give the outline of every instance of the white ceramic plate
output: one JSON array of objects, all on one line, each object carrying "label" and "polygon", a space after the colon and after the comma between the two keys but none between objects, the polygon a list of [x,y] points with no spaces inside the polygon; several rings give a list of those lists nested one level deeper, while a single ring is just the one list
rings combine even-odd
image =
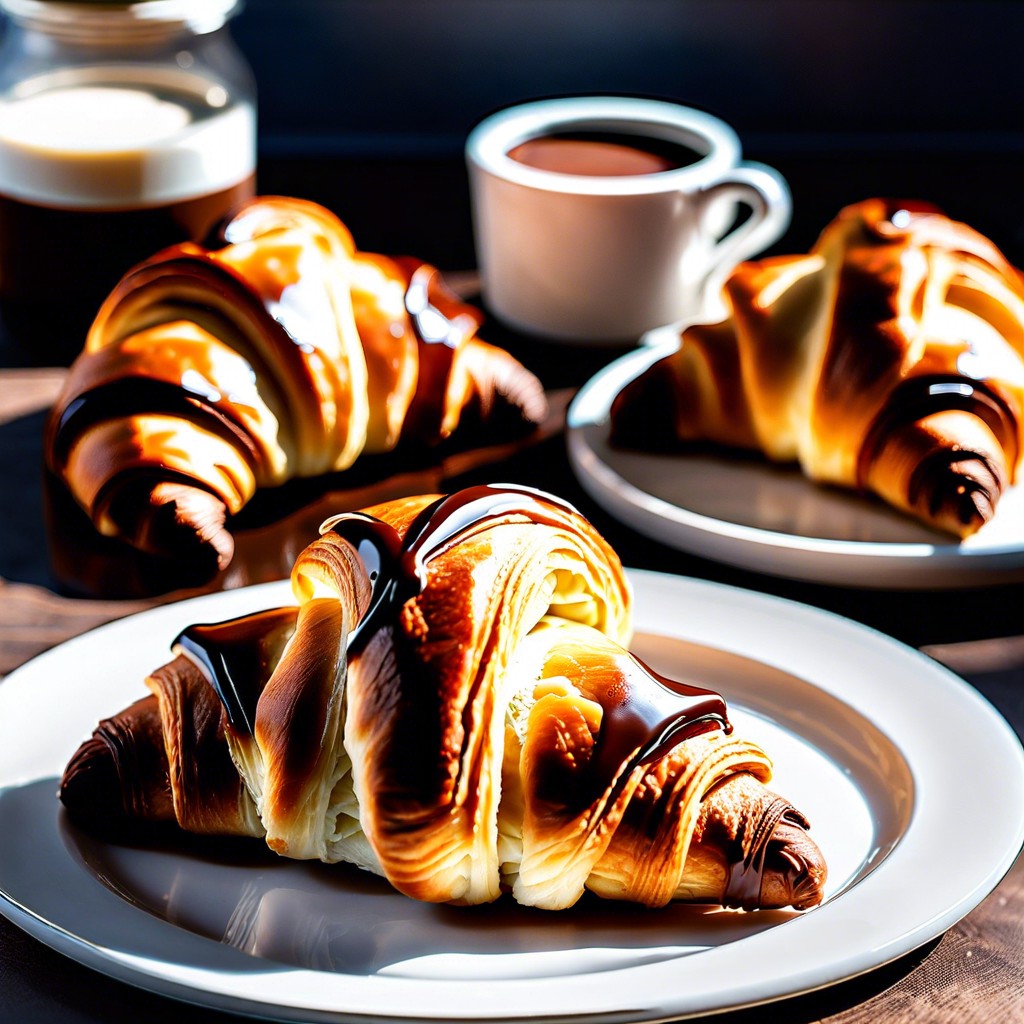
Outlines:
[{"label": "white ceramic plate", "polygon": [[1024,580],[1024,486],[1003,495],[996,517],[966,542],[957,543],[879,502],[844,490],[816,485],[794,467],[774,465],[760,459],[706,454],[654,454],[616,449],[608,443],[608,412],[616,394],[653,361],[671,350],[672,344],[638,348],[610,364],[582,387],[569,409],[567,439],[570,461],[583,487],[602,507],[633,528],[671,547],[744,568],[775,575],[838,585],[926,589]]},{"label": "white ceramic plate", "polygon": [[[807,914],[718,912],[680,906],[652,912],[586,898],[574,909],[552,915],[504,903],[471,909],[419,905],[353,869],[277,860],[255,843],[163,849],[105,844],[69,826],[55,797],[58,774],[95,722],[143,694],[142,675],[162,661],[170,638],[191,621],[228,617],[289,600],[287,585],[273,584],[193,599],[105,626],[46,653],[12,674],[0,686],[0,911],[40,940],[89,966],[156,992],[242,1013],[299,1020],[380,1019],[651,1021],[744,1006],[818,988],[883,964],[937,936],[980,902],[1005,873],[1024,839],[1024,752],[1003,719],[968,686],[917,652],[848,621],[782,600],[678,577],[635,572],[639,653],[662,672],[707,683],[728,695],[737,727],[764,744],[777,763],[775,787],[804,810],[831,867],[826,903]],[[971,806],[972,843],[950,843],[950,826]]]}]

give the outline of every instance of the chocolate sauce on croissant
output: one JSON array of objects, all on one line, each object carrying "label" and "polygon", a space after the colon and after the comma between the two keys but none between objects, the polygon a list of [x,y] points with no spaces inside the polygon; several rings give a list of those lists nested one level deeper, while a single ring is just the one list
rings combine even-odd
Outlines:
[{"label": "chocolate sauce on croissant", "polygon": [[[532,521],[558,523],[555,511],[574,512],[573,508],[553,497],[526,487],[482,485],[433,501],[414,519],[403,538],[387,523],[361,512],[346,513],[325,523],[321,532],[334,531],[354,546],[371,580],[371,597],[367,612],[348,638],[348,658],[355,658],[378,629],[388,621],[398,607],[426,587],[426,564],[460,541],[490,525],[494,519],[511,514],[528,517]],[[299,609],[292,606],[271,609],[219,623],[190,625],[173,641],[172,648],[186,654],[200,667],[223,702],[230,726],[241,734],[253,735],[257,702],[271,672],[273,653],[294,630]]]},{"label": "chocolate sauce on croissant", "polygon": [[[344,513],[325,522],[320,532],[333,532],[353,545],[372,583],[368,609],[347,639],[348,658],[356,658],[379,629],[391,620],[399,607],[426,587],[428,563],[459,543],[508,516],[526,517],[531,522],[562,526],[566,514],[579,515],[571,506],[541,491],[513,485],[480,485],[440,498],[423,508],[402,536],[390,525],[363,512]],[[605,715],[593,768],[601,779],[611,780],[631,756],[635,764],[653,762],[688,737],[718,727],[731,731],[724,699],[714,691],[668,679],[626,652],[599,698]],[[282,630],[294,631],[297,610],[281,607],[219,624],[189,626],[174,643],[201,666],[224,703],[231,726],[240,732],[252,733],[257,701],[268,676],[268,641]],[[630,682],[640,674],[647,678],[638,687]]]},{"label": "chocolate sauce on croissant", "polygon": [[[488,485],[469,488],[431,502],[418,513],[403,534],[389,524],[364,512],[345,513],[324,522],[320,533],[332,532],[353,546],[371,583],[371,597],[365,613],[348,638],[348,657],[354,659],[406,601],[424,591],[429,563],[457,544],[509,517],[564,527],[566,515],[578,515],[571,506],[541,491],[512,485]],[[718,692],[664,677],[627,651],[610,658],[603,655],[587,665],[570,646],[556,655],[574,662],[571,674],[586,696],[600,704],[603,714],[593,753],[580,782],[584,788],[575,795],[585,799],[612,786],[611,800],[637,767],[653,764],[685,740],[711,730],[732,731],[724,698]],[[174,646],[201,667],[222,701],[232,729],[252,735],[258,701],[285,641],[295,630],[298,608],[275,608],[219,624],[189,626],[177,639]],[[781,822],[806,829],[807,821],[785,800],[775,799],[754,822],[745,822],[728,853],[728,873],[723,905],[747,908],[757,907],[773,835]],[[790,875],[799,874],[800,866],[794,861]]]},{"label": "chocolate sauce on croissant", "polygon": [[540,490],[514,485],[478,485],[440,498],[425,507],[410,524],[403,537],[391,526],[362,512],[345,513],[327,520],[321,527],[321,533],[334,532],[353,545],[364,562],[372,585],[371,600],[367,611],[348,639],[349,657],[357,656],[372,636],[404,602],[421,593],[427,584],[426,569],[428,563],[458,543],[490,527],[496,520],[509,516],[522,516],[533,522],[561,526],[565,515],[580,515],[568,504]]},{"label": "chocolate sauce on croissant", "polygon": [[[573,678],[587,697],[600,703],[603,713],[594,751],[584,774],[572,767],[567,778],[558,768],[566,755],[555,753],[555,769],[547,772],[559,803],[571,798],[569,787],[579,786],[574,796],[583,805],[607,790],[606,805],[612,805],[636,767],[651,765],[687,739],[718,728],[731,732],[726,703],[719,693],[662,676],[626,650],[617,658],[602,657],[589,665],[569,646],[557,655],[573,663]],[[807,884],[807,866],[800,857],[779,854],[780,843],[771,843],[780,823],[806,830],[810,824],[789,802],[777,797],[752,819],[738,821],[738,835],[725,847],[727,875],[722,905],[733,908],[754,909],[762,905],[762,887],[766,869],[783,876],[792,894]]]},{"label": "chocolate sauce on croissant", "polygon": [[[749,820],[741,823],[742,830],[736,841],[729,864],[725,890],[722,899],[722,905],[730,908],[755,909],[761,905],[761,888],[768,857],[770,841],[780,823],[786,822],[803,829],[809,828],[809,823],[798,810],[782,798],[776,797],[762,812],[753,824]],[[790,862],[791,873],[799,872],[802,866],[796,862]]]},{"label": "chocolate sauce on croissant", "polygon": [[1015,465],[1018,457],[1017,442],[1017,416],[1004,399],[986,382],[955,375],[923,374],[906,378],[894,388],[883,409],[872,424],[861,447],[858,462],[858,483],[864,487],[871,464],[889,437],[904,424],[910,424],[931,414],[953,410],[966,411],[978,416],[989,428],[1003,446],[1009,465]]},{"label": "chocolate sauce on croissant", "polygon": [[171,644],[176,652],[185,654],[198,665],[218,695],[225,709],[230,726],[238,733],[251,736],[254,731],[257,701],[273,669],[273,661],[284,645],[285,640],[294,632],[298,613],[296,606],[269,609],[219,623],[190,625]]},{"label": "chocolate sauce on croissant", "polygon": [[724,698],[717,692],[662,676],[630,652],[624,652],[611,666],[613,676],[595,695],[604,712],[591,770],[601,786],[606,786],[626,764],[630,767],[652,764],[686,739],[721,727],[728,735],[732,730]]},{"label": "chocolate sauce on croissant", "polygon": [[[392,527],[363,513],[347,513],[327,521],[321,532],[331,531],[349,541],[363,560],[373,587],[369,609],[349,638],[348,655],[354,658],[401,604],[424,590],[428,563],[458,543],[491,526],[496,519],[511,515],[525,516],[531,521],[562,526],[561,515],[579,515],[570,505],[532,488],[503,485],[484,485],[466,489],[433,502],[416,516],[402,539]],[[635,763],[651,763],[690,736],[719,727],[731,732],[725,701],[717,692],[665,678],[626,651],[600,696],[604,717],[593,769],[602,780],[612,779],[631,756]],[[639,675],[647,677],[638,687],[629,683]]]}]

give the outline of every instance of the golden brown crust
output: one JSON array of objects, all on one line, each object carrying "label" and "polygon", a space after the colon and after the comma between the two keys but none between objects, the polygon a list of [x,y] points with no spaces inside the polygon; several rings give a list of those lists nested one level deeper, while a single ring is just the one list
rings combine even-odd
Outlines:
[{"label": "golden brown crust", "polygon": [[121,828],[132,822],[159,823],[176,822],[182,829],[199,834],[262,835],[254,810],[225,743],[223,706],[198,669],[187,658],[179,657],[154,672],[146,681],[153,693],[99,724],[91,739],[82,745],[69,763],[61,780],[60,797],[72,817],[89,828]]},{"label": "golden brown crust", "polygon": [[[874,199],[844,209],[823,232],[808,256],[780,256],[740,265],[727,282],[724,294],[730,315],[722,323],[685,330],[681,347],[624,389],[612,407],[612,440],[633,447],[660,447],[698,440],[761,450],[773,460],[798,462],[812,479],[870,491],[928,524],[963,538],[991,519],[1002,491],[1013,483],[1024,446],[1024,287],[1021,276],[985,237],[925,206]],[[657,392],[669,392],[671,416],[647,408]]]},{"label": "golden brown crust", "polygon": [[147,552],[175,556],[206,547],[211,564],[223,568],[233,553],[226,519],[239,511],[259,488],[348,468],[362,452],[388,452],[398,444],[429,445],[446,438],[470,412],[478,420],[504,407],[528,425],[540,422],[547,408],[540,382],[508,354],[476,338],[481,315],[449,293],[436,269],[411,258],[397,260],[358,252],[346,227],[324,208],[302,200],[264,196],[238,208],[211,249],[188,243],[163,251],[127,273],[100,310],[47,423],[45,449],[49,470],[64,484],[101,533],[123,539]]},{"label": "golden brown crust", "polygon": [[[764,751],[729,732],[723,698],[698,686],[662,678],[628,652],[632,612],[628,579],[608,543],[575,510],[549,495],[508,485],[471,488],[449,497],[420,496],[337,516],[297,559],[291,584],[300,606],[184,630],[175,648],[187,654],[150,677],[161,707],[148,713],[143,732],[166,748],[162,771],[178,824],[194,831],[219,831],[231,805],[245,834],[263,834],[269,847],[290,858],[348,860],[382,874],[399,890],[420,900],[474,904],[493,900],[509,888],[520,903],[553,909],[571,906],[585,890],[656,907],[680,898],[744,907],[810,905],[821,900],[826,868],[798,812],[765,788],[772,769]],[[85,816],[88,790],[81,764],[99,762],[88,748],[69,765],[65,796]]]},{"label": "golden brown crust", "polygon": [[183,829],[200,834],[261,835],[250,799],[230,757],[225,740],[226,722],[223,705],[196,666],[185,657],[180,656],[155,672],[146,680],[159,705],[159,724],[168,766],[168,780],[174,808],[174,818]]}]

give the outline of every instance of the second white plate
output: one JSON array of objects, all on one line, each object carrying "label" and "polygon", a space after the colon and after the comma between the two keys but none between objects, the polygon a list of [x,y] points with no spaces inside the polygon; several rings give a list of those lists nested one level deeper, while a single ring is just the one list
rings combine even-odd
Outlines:
[{"label": "second white plate", "polygon": [[828,488],[810,481],[797,468],[774,465],[758,459],[709,454],[654,454],[618,449],[609,444],[609,409],[618,392],[669,347],[641,347],[605,367],[580,390],[569,409],[567,437],[569,459],[583,487],[602,507],[633,528],[669,546],[721,562],[769,574],[837,585],[914,589],[956,587],[1024,580],[1024,487],[1016,487],[1002,498],[996,518],[970,539],[959,544],[876,501],[836,488]]}]

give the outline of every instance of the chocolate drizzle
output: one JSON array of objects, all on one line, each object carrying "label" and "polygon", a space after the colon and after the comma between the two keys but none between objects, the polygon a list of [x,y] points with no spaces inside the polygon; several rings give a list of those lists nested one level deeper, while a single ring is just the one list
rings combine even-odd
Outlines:
[{"label": "chocolate drizzle", "polygon": [[[334,531],[354,547],[371,582],[371,597],[367,611],[347,639],[348,658],[355,658],[373,636],[405,601],[421,592],[426,585],[426,564],[458,543],[491,525],[494,520],[511,515],[523,516],[535,522],[558,523],[558,514],[575,513],[571,506],[538,490],[511,485],[479,485],[439,499],[424,508],[410,525],[403,539],[391,525],[362,512],[344,513],[325,522],[320,532]],[[171,645],[198,665],[221,699],[231,727],[240,734],[253,735],[256,705],[272,670],[273,648],[294,631],[299,609],[284,606],[223,622],[188,626]]]},{"label": "chocolate drizzle", "polygon": [[321,533],[334,532],[352,545],[362,560],[372,584],[371,600],[367,611],[348,638],[349,657],[357,656],[372,636],[401,605],[424,590],[427,582],[427,564],[455,545],[491,526],[497,519],[513,516],[522,516],[533,522],[561,525],[560,515],[577,514],[571,506],[539,490],[515,485],[478,485],[436,500],[424,508],[409,525],[403,539],[393,527],[362,512],[344,513],[327,520],[321,527]]},{"label": "chocolate drizzle", "polygon": [[[542,491],[514,485],[484,485],[469,488],[427,504],[410,524],[402,539],[394,528],[363,512],[345,513],[324,522],[320,532],[333,532],[351,544],[364,564],[373,589],[367,611],[348,638],[348,656],[355,659],[381,627],[391,620],[400,606],[426,588],[428,562],[507,516],[525,516],[530,522],[561,526],[565,515],[580,515],[571,506]],[[725,701],[718,692],[663,677],[627,651],[620,656],[581,670],[594,673],[585,689],[602,705],[604,715],[595,751],[588,773],[593,785],[603,789],[615,778],[621,786],[635,766],[653,763],[686,739],[721,727],[728,735],[732,730]]]},{"label": "chocolate drizzle", "polygon": [[616,681],[598,695],[604,713],[591,768],[598,780],[609,780],[617,776],[625,765],[628,770],[621,773],[622,782],[633,767],[652,764],[684,741],[697,735],[720,728],[727,734],[733,732],[724,698],[715,691],[670,679],[659,674],[634,655],[624,651],[614,666]]},{"label": "chocolate drizzle", "polygon": [[224,707],[230,727],[241,735],[253,735],[258,700],[273,669],[275,648],[282,649],[285,641],[294,632],[298,611],[295,606],[270,609],[219,623],[190,625],[172,643],[172,649],[188,656],[201,670],[217,693]]},{"label": "chocolate drizzle", "polygon": [[858,461],[858,485],[864,487],[872,464],[889,437],[902,425],[913,423],[929,415],[950,410],[963,410],[978,416],[989,428],[1004,447],[1009,465],[1015,465],[1018,456],[1016,416],[1004,400],[985,382],[954,375],[927,374],[908,377],[897,385],[869,429],[860,450]]},{"label": "chocolate drizzle", "polygon": [[[405,602],[425,589],[429,562],[505,517],[522,517],[532,522],[560,526],[566,514],[578,515],[571,506],[539,490],[515,485],[480,485],[440,498],[421,509],[402,537],[393,526],[363,512],[343,513],[324,522],[320,533],[334,532],[354,548],[368,575],[372,590],[366,612],[347,638],[347,656],[353,660]],[[631,767],[651,763],[688,738],[719,727],[731,733],[725,700],[717,692],[666,678],[626,651],[612,666],[613,676],[598,695],[605,715],[592,767],[597,779],[614,779],[628,760]],[[201,667],[222,700],[232,728],[241,733],[253,733],[256,703],[269,675],[269,641],[282,630],[295,630],[296,608],[278,608],[218,624],[189,626],[174,643]]]},{"label": "chocolate drizzle", "polygon": [[760,906],[761,889],[769,843],[778,825],[784,821],[807,830],[809,824],[802,814],[786,801],[777,796],[762,812],[751,831],[749,821],[745,821],[743,831],[737,839],[735,854],[729,865],[728,876],[722,902],[724,907],[751,910]]},{"label": "chocolate drizzle", "polygon": [[230,417],[230,404],[220,403],[188,387],[184,381],[178,384],[154,378],[142,377],[122,377],[103,382],[77,395],[62,409],[54,427],[50,451],[51,464],[60,470],[65,466],[71,447],[92,425],[141,413],[159,413],[202,424],[205,428],[232,443],[246,458],[250,466],[255,467],[259,458],[252,440],[240,424]]}]

